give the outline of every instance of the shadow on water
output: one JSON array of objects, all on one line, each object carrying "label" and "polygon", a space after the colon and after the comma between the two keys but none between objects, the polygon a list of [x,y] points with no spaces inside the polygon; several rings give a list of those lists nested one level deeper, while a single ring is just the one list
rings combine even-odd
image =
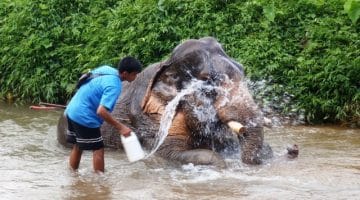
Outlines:
[{"label": "shadow on water", "polygon": [[[122,151],[111,149],[106,149],[105,158],[106,170],[105,174],[99,175],[93,173],[91,152],[85,152],[78,172],[71,172],[68,167],[68,158],[69,150],[59,145],[56,140],[56,125],[60,112],[38,111],[29,110],[27,106],[14,106],[0,103],[0,155],[2,162],[0,166],[0,187],[1,199],[121,199],[295,199],[357,199],[360,195],[360,129],[348,129],[329,126],[297,126],[269,128],[265,130],[265,140],[273,147],[275,158],[260,166],[249,166],[242,163],[237,158],[227,159],[229,168],[222,170],[207,166],[194,166],[190,164],[179,166],[172,166],[153,156],[145,160],[130,164]],[[298,158],[294,160],[289,160],[284,156],[287,146],[297,143],[300,147],[300,153]]]}]

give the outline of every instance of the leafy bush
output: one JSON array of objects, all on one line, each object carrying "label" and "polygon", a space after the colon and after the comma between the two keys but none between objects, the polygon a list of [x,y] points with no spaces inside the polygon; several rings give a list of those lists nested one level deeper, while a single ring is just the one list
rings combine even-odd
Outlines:
[{"label": "leafy bush", "polygon": [[[307,120],[312,122],[337,121],[360,122],[359,62],[360,52],[359,26],[360,0],[304,0],[272,1],[258,0],[246,1],[224,0],[124,0],[120,1],[110,0],[35,0],[31,1],[21,0],[2,0],[0,4],[0,76],[0,96],[11,94],[22,100],[37,102],[41,100],[45,101],[65,103],[70,97],[74,88],[74,84],[81,73],[100,64],[115,64],[123,56],[132,55],[141,59],[145,66],[166,58],[175,46],[185,39],[212,36],[218,39],[230,56],[244,64],[248,76],[255,80],[270,80],[273,95],[278,96],[287,93],[293,94],[297,109],[305,109]],[[282,111],[289,110],[289,106]]]}]

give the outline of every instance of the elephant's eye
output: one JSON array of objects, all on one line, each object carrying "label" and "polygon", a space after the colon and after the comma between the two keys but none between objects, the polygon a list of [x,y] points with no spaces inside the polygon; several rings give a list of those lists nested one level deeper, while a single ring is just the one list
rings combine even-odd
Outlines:
[{"label": "elephant's eye", "polygon": [[210,79],[208,80],[209,84],[217,86],[221,85],[221,84],[227,80],[228,80],[227,75],[218,73],[213,73],[215,74],[212,74]]}]

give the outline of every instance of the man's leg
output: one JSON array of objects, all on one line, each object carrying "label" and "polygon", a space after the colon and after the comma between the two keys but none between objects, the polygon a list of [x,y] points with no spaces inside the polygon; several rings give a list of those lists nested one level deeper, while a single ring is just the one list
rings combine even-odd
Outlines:
[{"label": "man's leg", "polygon": [[80,162],[82,153],[82,150],[80,150],[77,144],[74,144],[72,150],[70,154],[70,157],[69,161],[70,165],[73,170],[77,170],[79,167]]},{"label": "man's leg", "polygon": [[101,149],[95,150],[93,152],[93,167],[96,173],[97,172],[104,172],[104,148],[99,148]]}]

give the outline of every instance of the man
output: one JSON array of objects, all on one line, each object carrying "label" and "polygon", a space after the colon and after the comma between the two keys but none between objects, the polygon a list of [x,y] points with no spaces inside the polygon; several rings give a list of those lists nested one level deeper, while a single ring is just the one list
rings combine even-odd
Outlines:
[{"label": "man", "polygon": [[106,65],[97,68],[91,71],[91,75],[80,87],[67,106],[65,111],[68,121],[67,142],[74,144],[71,152],[69,161],[72,169],[74,170],[78,169],[83,149],[84,150],[93,150],[93,167],[96,172],[104,172],[104,143],[100,131],[100,127],[104,120],[108,123],[116,128],[119,132],[125,136],[130,134],[131,129],[115,119],[111,114],[121,91],[122,86],[121,81],[126,81],[130,82],[134,80],[139,72],[141,72],[141,63],[133,57],[125,57],[118,63],[118,70]]}]

